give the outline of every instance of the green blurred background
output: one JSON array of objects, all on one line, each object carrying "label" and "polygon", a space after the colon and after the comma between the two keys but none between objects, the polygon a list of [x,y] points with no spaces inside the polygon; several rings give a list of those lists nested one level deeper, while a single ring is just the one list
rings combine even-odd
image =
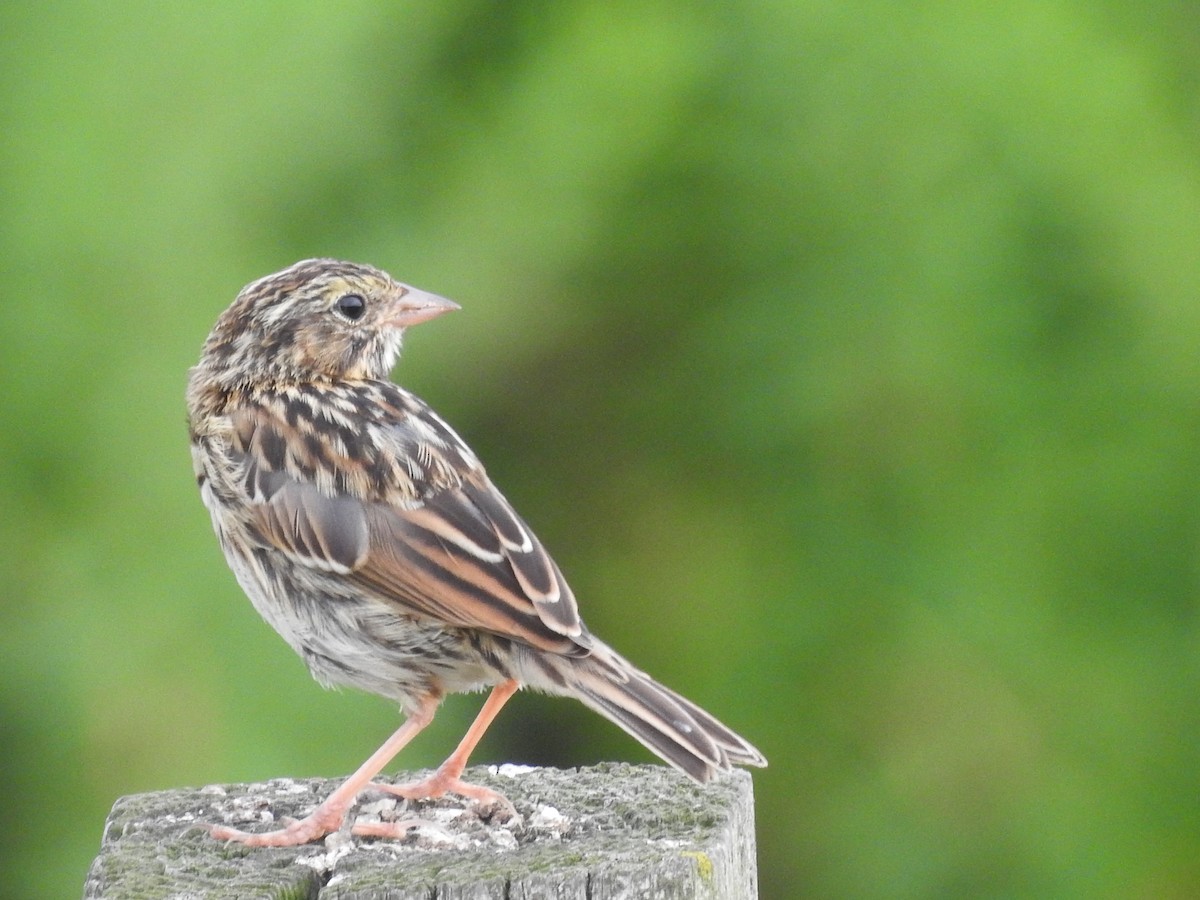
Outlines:
[{"label": "green blurred background", "polygon": [[[591,627],[652,673],[723,717],[763,749],[772,765],[756,774],[763,897],[1200,897],[1200,262],[1200,12],[1185,2],[751,3],[7,3],[0,6],[1,372],[0,756],[5,777],[3,879],[21,897],[77,897],[109,806],[122,793],[213,782],[350,772],[399,722],[378,698],[323,692],[251,608],[225,567],[192,481],[184,427],[183,382],[213,321],[244,283],[310,255],[364,260],[461,302],[464,311],[412,332],[397,376],[457,426],[569,574]],[[488,735],[476,760],[570,764],[650,757],[619,731],[570,701],[520,696]],[[458,696],[398,765],[433,766],[452,747],[480,700]]]}]

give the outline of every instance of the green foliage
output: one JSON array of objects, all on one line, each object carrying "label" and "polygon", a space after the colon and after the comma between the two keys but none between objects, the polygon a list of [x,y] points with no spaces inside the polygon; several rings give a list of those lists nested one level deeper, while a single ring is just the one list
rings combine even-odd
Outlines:
[{"label": "green foliage", "polygon": [[[978,3],[511,4],[478,2],[386,4],[6,4],[0,8],[0,243],[6,300],[0,307],[0,557],[6,601],[0,609],[0,757],[6,777],[5,879],[31,897],[76,895],[110,803],[122,793],[180,785],[350,771],[398,721],[378,700],[322,692],[244,600],[221,559],[191,479],[183,422],[183,381],[213,320],[245,282],[309,255],[362,259],[463,303],[463,312],[412,332],[397,378],[433,402],[480,452],[497,481],[561,560],[593,628],[650,671],[718,714],[762,747],[772,767],[756,775],[764,897],[1181,896],[1199,895],[1200,453],[1200,146],[1196,17],[1186,4]],[[565,701],[518,698],[478,757],[569,764],[646,755],[607,724]],[[449,750],[478,703],[458,697],[400,765],[431,765]]]}]

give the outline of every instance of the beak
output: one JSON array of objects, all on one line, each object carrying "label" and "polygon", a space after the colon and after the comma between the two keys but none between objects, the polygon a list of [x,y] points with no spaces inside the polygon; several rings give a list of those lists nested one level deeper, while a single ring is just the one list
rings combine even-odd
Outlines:
[{"label": "beak", "polygon": [[405,285],[400,285],[402,293],[394,305],[394,310],[387,320],[387,324],[399,328],[403,328],[430,320],[444,313],[460,309],[458,304],[445,298]]}]

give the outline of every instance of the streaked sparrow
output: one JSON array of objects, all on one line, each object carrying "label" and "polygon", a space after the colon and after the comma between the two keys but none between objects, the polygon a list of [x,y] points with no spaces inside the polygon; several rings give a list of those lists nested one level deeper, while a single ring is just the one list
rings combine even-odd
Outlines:
[{"label": "streaked sparrow", "polygon": [[[393,736],[311,814],[276,831],[258,835],[214,826],[214,836],[256,846],[286,846],[309,842],[339,828],[356,797],[404,745],[429,723],[445,694],[490,687],[492,691],[462,742],[433,775],[415,784],[371,786],[412,800],[453,792],[479,801],[507,803],[500,795],[459,779],[471,751],[507,699],[521,686],[574,697],[621,727],[671,764],[701,783],[735,764],[766,765],[762,754],[715,718],[641,672],[586,630],[564,576],[533,533],[493,485],[473,452],[431,408],[387,378],[398,358],[404,329],[459,307],[454,303],[402,284],[372,266],[314,258],[249,284],[219,318],[190,374],[187,399],[195,476],[227,561],[257,610],[303,658],[315,678],[326,685],[350,685],[398,702],[407,718]],[[388,835],[387,825],[361,825],[355,834]]]}]

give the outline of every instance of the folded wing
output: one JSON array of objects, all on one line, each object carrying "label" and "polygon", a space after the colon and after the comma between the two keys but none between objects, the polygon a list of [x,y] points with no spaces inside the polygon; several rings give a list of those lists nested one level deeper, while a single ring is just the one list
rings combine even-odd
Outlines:
[{"label": "folded wing", "polygon": [[[586,656],[591,642],[581,624],[574,596],[548,553],[471,456],[468,464],[454,465],[454,452],[471,453],[448,427],[432,414],[415,428],[395,433],[395,447],[357,446],[386,456],[398,447],[411,456],[414,432],[422,436],[421,459],[440,456],[439,477],[425,476],[434,466],[406,467],[403,492],[382,485],[361,489],[366,482],[336,477],[338,466],[355,466],[354,459],[332,459],[311,452],[304,454],[305,436],[318,428],[259,407],[239,413],[234,450],[244,467],[243,483],[253,511],[253,526],[265,545],[314,570],[340,573],[401,613],[458,627],[480,629],[561,655]],[[387,428],[373,435],[378,441],[387,442]],[[408,407],[406,415],[419,415],[424,406]],[[352,495],[347,485],[358,485],[363,496]],[[402,416],[390,428],[405,429]],[[446,477],[448,458],[452,477]]]}]

